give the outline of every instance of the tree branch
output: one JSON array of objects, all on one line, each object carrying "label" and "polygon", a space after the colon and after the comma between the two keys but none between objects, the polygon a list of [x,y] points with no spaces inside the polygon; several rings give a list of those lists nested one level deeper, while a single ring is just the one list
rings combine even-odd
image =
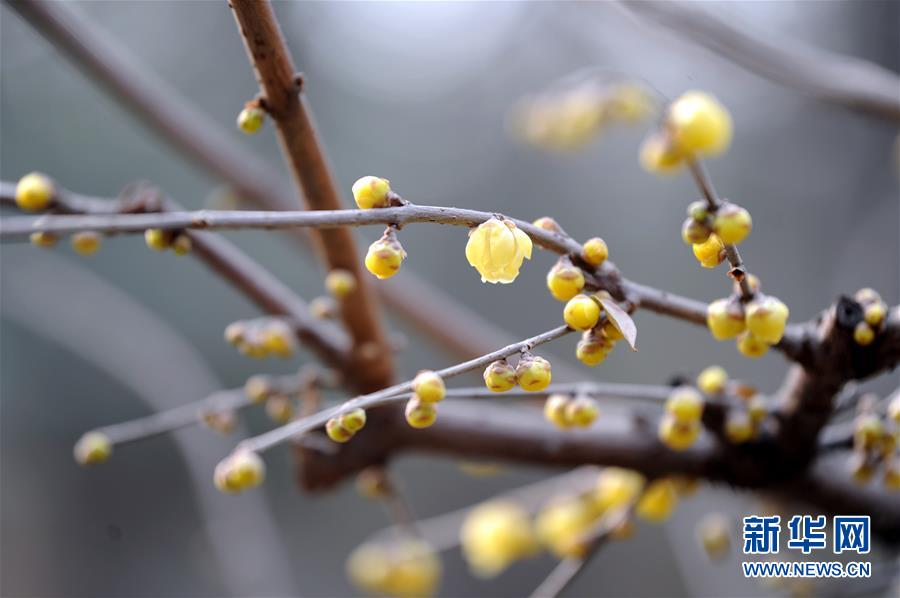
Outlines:
[{"label": "tree branch", "polygon": [[[267,0],[231,0],[229,4],[237,22],[248,54],[264,96],[264,106],[275,122],[282,151],[295,182],[302,191],[308,208],[315,210],[338,210],[341,204],[334,181],[331,175],[306,102],[300,94],[302,81],[295,69],[271,5]],[[380,389],[390,384],[393,377],[392,355],[386,339],[376,298],[372,293],[368,279],[364,277],[353,236],[346,228],[318,230],[316,237],[319,256],[330,270],[341,269],[351,272],[357,281],[354,291],[341,299],[341,316],[353,341],[354,377],[348,381],[364,392]]]},{"label": "tree branch", "polygon": [[[330,323],[318,320],[310,314],[304,301],[275,276],[227,240],[208,232],[190,231],[192,253],[267,313],[289,317],[292,322],[299,339],[312,348],[325,362],[342,370],[347,367],[350,345],[343,332]],[[129,212],[134,216],[147,211],[156,212],[170,208],[181,209],[173,200],[163,198],[157,191],[149,188],[137,188],[119,199],[107,200],[81,196],[57,187],[53,205],[66,212],[88,211],[108,215]],[[0,205],[15,205],[15,185],[3,182],[0,186]],[[64,216],[70,218],[88,218],[105,216]],[[44,216],[48,218],[59,218],[63,216]]]}]

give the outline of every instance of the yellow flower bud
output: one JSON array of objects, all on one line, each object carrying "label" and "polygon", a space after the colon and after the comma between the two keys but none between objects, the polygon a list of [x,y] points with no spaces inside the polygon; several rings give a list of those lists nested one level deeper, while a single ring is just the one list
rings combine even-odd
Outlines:
[{"label": "yellow flower bud", "polygon": [[273,320],[265,325],[265,327],[262,331],[262,345],[265,351],[283,358],[290,357],[294,352],[296,348],[296,343],[294,334],[289,325],[280,320]]},{"label": "yellow flower bud", "polygon": [[355,585],[368,592],[403,598],[421,598],[431,596],[437,588],[441,575],[441,564],[432,547],[420,539],[404,538],[387,545],[371,543],[362,545],[353,551],[348,559],[346,569],[348,577]]},{"label": "yellow flower bud", "polygon": [[752,219],[750,214],[746,209],[734,204],[726,203],[717,210],[713,223],[713,228],[715,232],[724,243],[729,244],[739,244],[748,236],[752,228]]},{"label": "yellow flower bud", "polygon": [[742,306],[738,302],[727,299],[720,299],[710,303],[707,309],[707,325],[713,337],[717,340],[724,340],[735,338],[745,330],[746,326],[746,321]]},{"label": "yellow flower bud", "polygon": [[875,340],[875,333],[871,326],[864,321],[860,321],[854,329],[853,336],[855,342],[861,346],[868,346]]},{"label": "yellow flower bud", "polygon": [[548,273],[546,280],[547,286],[554,298],[560,301],[567,301],[578,294],[584,286],[585,282],[584,276],[581,270],[575,266],[567,258],[561,258]]},{"label": "yellow flower bud", "polygon": [[183,232],[176,235],[172,243],[172,247],[173,253],[178,256],[183,256],[189,254],[192,248],[192,239],[185,233]]},{"label": "yellow flower bud", "polygon": [[405,416],[408,423],[411,427],[419,429],[428,427],[434,424],[437,418],[437,410],[435,404],[423,401],[415,396],[407,402],[405,410]]},{"label": "yellow flower bud", "polygon": [[352,187],[352,193],[357,206],[361,209],[368,209],[389,207],[390,203],[389,194],[391,190],[390,186],[390,182],[386,179],[373,176],[364,176],[356,181]]},{"label": "yellow flower bud", "polygon": [[423,370],[418,373],[412,382],[413,390],[420,400],[429,403],[434,403],[442,401],[444,399],[446,392],[444,381],[439,375],[432,371],[428,370]]},{"label": "yellow flower bud", "polygon": [[531,259],[532,249],[532,242],[529,236],[523,232],[510,220],[501,220],[495,217],[486,221],[470,232],[465,252],[469,264],[481,274],[482,282],[509,284],[513,282],[518,275],[524,259]]},{"label": "yellow flower bud", "polygon": [[357,284],[356,280],[351,272],[341,269],[334,269],[328,273],[325,279],[325,284],[326,288],[333,297],[340,299],[347,297],[356,290]]},{"label": "yellow flower bud", "polygon": [[711,366],[704,369],[699,375],[697,379],[697,387],[703,392],[709,395],[715,395],[723,393],[726,387],[728,379],[728,375],[725,369],[719,366]]},{"label": "yellow flower bud", "polygon": [[714,233],[709,235],[708,239],[702,243],[693,244],[693,253],[703,268],[714,268],[724,261],[726,256],[723,241]]},{"label": "yellow flower bud", "polygon": [[550,217],[542,217],[532,221],[534,226],[545,230],[549,232],[557,233],[561,233],[562,229],[554,219]]},{"label": "yellow flower bud", "polygon": [[543,412],[545,419],[552,423],[562,430],[570,427],[571,423],[567,416],[567,408],[572,399],[570,396],[562,394],[552,394],[546,398]]},{"label": "yellow flower bud", "polygon": [[564,309],[564,319],[567,325],[576,330],[588,330],[597,325],[601,314],[601,308],[598,302],[591,297],[584,295],[577,295],[568,301]]},{"label": "yellow flower bud", "polygon": [[706,155],[717,155],[725,151],[731,143],[732,127],[731,117],[727,110],[717,99],[707,93],[696,91],[689,91],[677,98],[669,107],[666,120],[677,147],[686,153]]},{"label": "yellow flower bud", "polygon": [[230,434],[234,429],[236,425],[236,416],[234,410],[213,410],[200,413],[200,420],[203,425],[212,430],[221,434]]},{"label": "yellow flower bud", "polygon": [[886,316],[886,307],[884,303],[880,301],[866,306],[864,310],[864,319],[867,324],[874,328],[880,327]]},{"label": "yellow flower bud", "polygon": [[244,388],[246,396],[250,399],[251,403],[256,404],[264,402],[274,391],[274,390],[266,377],[261,375],[254,375],[247,380]]},{"label": "yellow flower bud", "polygon": [[391,491],[390,483],[386,476],[384,469],[378,466],[372,466],[363,470],[356,476],[355,485],[358,494],[364,498],[373,499],[380,499],[389,495]]},{"label": "yellow flower bud", "polygon": [[667,399],[665,407],[667,412],[673,416],[679,423],[691,423],[699,421],[703,413],[704,403],[703,397],[695,390],[689,387],[680,387],[673,390]]},{"label": "yellow flower bud", "polygon": [[235,493],[261,484],[265,476],[265,465],[261,458],[253,451],[241,450],[224,459],[216,468],[214,475],[214,482],[217,488],[224,492]]},{"label": "yellow flower bud", "polygon": [[265,112],[257,106],[248,105],[240,111],[237,117],[236,122],[239,129],[246,134],[253,134],[259,131],[263,126],[265,118]]},{"label": "yellow flower bud", "polygon": [[224,332],[224,338],[229,344],[236,345],[244,341],[246,333],[246,326],[244,322],[239,321],[231,323],[227,326]]},{"label": "yellow flower bud", "polygon": [[734,444],[741,444],[746,442],[754,436],[755,430],[751,419],[748,413],[741,411],[732,410],[727,416],[724,429],[726,437]]},{"label": "yellow flower bud", "polygon": [[604,335],[597,335],[591,330],[587,330],[583,335],[576,347],[576,356],[578,360],[587,365],[593,367],[603,362],[614,348],[614,342]]},{"label": "yellow flower bud", "polygon": [[84,256],[88,256],[94,254],[99,249],[101,241],[99,234],[93,231],[83,231],[73,235],[71,239],[72,246],[76,253]]},{"label": "yellow flower bud", "polygon": [[351,439],[354,433],[343,426],[338,418],[331,418],[326,423],[326,433],[331,440],[338,443],[346,443]]},{"label": "yellow flower bud", "polygon": [[361,408],[355,408],[340,416],[339,421],[341,426],[352,433],[355,433],[360,430],[365,426],[367,418],[365,410]]},{"label": "yellow flower bud", "polygon": [[88,432],[81,437],[75,445],[74,452],[75,461],[81,465],[91,465],[105,462],[112,454],[113,446],[109,438],[104,434],[100,432]]},{"label": "yellow flower bud", "polygon": [[787,306],[775,297],[763,297],[754,300],[746,306],[746,324],[748,331],[758,339],[770,345],[778,344],[783,335],[789,314]]},{"label": "yellow flower bud", "polygon": [[506,500],[494,500],[480,505],[469,511],[460,529],[460,546],[467,562],[475,574],[484,577],[493,577],[500,573],[511,564],[523,558],[533,556],[537,550],[537,542],[533,532],[529,513],[517,503]]},{"label": "yellow flower bud", "polygon": [[667,414],[660,421],[658,432],[659,439],[669,448],[676,451],[682,451],[687,449],[693,445],[699,437],[701,430],[701,425],[699,420],[686,421],[682,422],[678,420],[671,414]]},{"label": "yellow flower bud", "polygon": [[265,409],[267,414],[273,422],[283,425],[291,421],[294,415],[294,407],[293,402],[287,395],[277,394],[267,399],[265,405]]},{"label": "yellow flower bud", "polygon": [[641,146],[639,160],[641,165],[647,172],[659,174],[672,173],[682,166],[684,159],[684,154],[675,147],[665,136],[657,132],[645,138]]},{"label": "yellow flower bud", "polygon": [[50,233],[38,231],[30,234],[29,239],[32,245],[46,248],[53,247],[58,241],[58,237]]},{"label": "yellow flower bud", "polygon": [[659,479],[650,483],[639,500],[635,511],[637,515],[651,522],[658,523],[664,521],[670,517],[678,503],[678,496],[675,484],[670,479]]},{"label": "yellow flower bud", "polygon": [[22,177],[17,184],[15,194],[15,200],[18,207],[23,210],[28,211],[40,211],[46,209],[50,204],[53,199],[55,190],[53,181],[41,173],[37,172],[32,172]]},{"label": "yellow flower bud", "polygon": [[682,238],[686,245],[693,245],[705,243],[709,238],[711,231],[704,222],[697,221],[696,219],[689,217],[683,222],[682,229]]},{"label": "yellow flower bud", "polygon": [[631,503],[640,493],[645,482],[644,476],[637,472],[621,468],[607,467],[601,473],[592,495],[593,503],[598,512],[604,512],[625,507]]},{"label": "yellow flower bud", "polygon": [[393,230],[389,229],[381,238],[370,245],[365,260],[366,268],[379,279],[389,278],[398,272],[402,262],[407,255],[397,239]]},{"label": "yellow flower bud", "polygon": [[589,264],[595,266],[599,266],[607,259],[609,254],[606,242],[602,238],[594,237],[585,242],[582,249],[582,258]]},{"label": "yellow flower bud", "polygon": [[758,358],[765,354],[769,349],[769,345],[763,341],[758,339],[751,332],[747,331],[738,336],[736,344],[738,351],[743,355],[752,358]]},{"label": "yellow flower bud", "polygon": [[504,359],[492,362],[484,371],[483,377],[486,387],[493,392],[504,392],[513,388],[517,382],[516,370]]},{"label": "yellow flower bud", "polygon": [[150,248],[157,251],[163,251],[169,248],[172,242],[172,236],[170,231],[159,229],[147,229],[144,234],[146,244]]},{"label": "yellow flower bud", "polygon": [[870,449],[875,447],[880,441],[884,428],[881,419],[875,414],[865,414],[858,416],[854,423],[854,447],[861,449]]},{"label": "yellow flower bud", "polygon": [[583,500],[577,497],[561,497],[553,500],[539,511],[535,523],[535,528],[538,539],[544,545],[558,558],[575,558],[583,556],[588,544],[583,536],[589,532],[595,519],[589,505]]},{"label": "yellow flower bud", "polygon": [[552,377],[551,364],[542,357],[528,355],[522,357],[517,365],[516,369],[517,381],[520,387],[527,391],[534,392],[545,389],[551,382]]},{"label": "yellow flower bud", "polygon": [[595,421],[599,414],[599,406],[595,400],[586,396],[579,396],[567,404],[565,411],[565,418],[571,425],[579,427],[588,427]]}]

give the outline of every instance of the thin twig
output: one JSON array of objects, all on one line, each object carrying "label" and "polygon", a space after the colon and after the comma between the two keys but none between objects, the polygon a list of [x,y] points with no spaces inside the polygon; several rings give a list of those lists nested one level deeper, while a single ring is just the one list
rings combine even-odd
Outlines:
[{"label": "thin twig", "polygon": [[[356,408],[368,408],[398,400],[398,395],[412,391],[412,380],[381,389],[382,390],[352,399],[336,407],[321,411],[314,415],[296,420],[286,425],[240,443],[238,450],[264,451],[295,436],[322,426],[331,418]],[[486,355],[437,371],[438,375],[445,379],[460,375],[487,365],[492,362],[515,354],[526,348],[531,349],[572,332],[567,326],[562,326],[505,347]]]}]

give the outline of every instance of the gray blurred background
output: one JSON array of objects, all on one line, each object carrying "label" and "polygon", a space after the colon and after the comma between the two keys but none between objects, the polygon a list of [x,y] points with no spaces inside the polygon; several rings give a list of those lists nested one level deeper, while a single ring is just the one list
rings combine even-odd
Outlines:
[{"label": "gray blurred background", "polygon": [[[896,130],[882,122],[827,105],[768,82],[658,28],[637,22],[610,3],[363,4],[307,2],[276,5],[343,193],[362,174],[385,176],[411,201],[499,211],[528,220],[551,213],[576,239],[601,234],[627,277],[707,301],[727,294],[725,276],[699,268],[678,235],[685,206],[698,195],[688,175],[658,178],[642,172],[636,159],[643,128],[610,130],[580,153],[558,153],[522,146],[505,129],[506,111],[520,98],[583,66],[599,65],[644,78],[671,97],[691,87],[710,90],[730,108],[736,125],[732,150],[708,164],[720,192],[751,209],[756,228],[741,250],[767,291],[785,300],[795,321],[808,319],[839,294],[872,285],[894,304],[898,301],[898,184],[891,157]],[[237,442],[197,428],[123,447],[102,468],[77,468],[70,448],[84,430],[198,399],[215,389],[239,386],[252,372],[292,372],[307,356],[286,362],[248,361],[221,340],[226,323],[257,314],[253,307],[195,261],[149,252],[139,237],[108,239],[95,257],[77,258],[65,244],[50,252],[26,246],[2,245],[2,422],[1,594],[5,596],[344,596],[356,594],[343,575],[344,557],[371,532],[389,524],[379,506],[359,499],[349,484],[327,495],[305,496],[295,487],[286,448],[271,452],[267,484],[238,498],[215,494],[210,483],[212,466]],[[152,181],[188,207],[201,208],[220,183],[200,172],[110,99],[4,4],[0,9],[0,175],[9,181],[37,169],[77,192],[111,197],[136,180]],[[249,139],[233,129],[234,115],[257,89],[230,12],[224,2],[80,2],[75,5],[233,134],[232,138],[284,171],[271,127]],[[703,513],[716,509],[737,516],[759,507],[745,495],[714,487],[684,502],[670,524],[641,527],[635,540],[609,546],[569,591],[574,596],[760,595],[776,591],[741,579],[736,557],[710,566],[693,541],[693,526]],[[539,252],[514,285],[482,285],[463,257],[464,233],[458,228],[421,225],[401,233],[409,257],[398,278],[411,269],[521,338],[558,324],[560,307],[544,289],[544,275],[554,258]],[[865,58],[898,71],[898,2],[761,2],[704,5],[746,26]],[[641,312],[637,317],[640,353],[617,350],[604,365],[583,375],[609,381],[664,383],[675,373],[693,374],[714,361],[767,392],[776,388],[787,366],[777,353],[752,362],[694,326]],[[411,456],[398,460],[397,475],[417,515],[428,516],[464,506],[551,472],[515,466],[492,478],[467,478],[450,459]],[[247,232],[228,235],[308,299],[322,293],[321,274],[308,255],[278,233]],[[521,596],[531,592],[554,565],[549,557],[514,567],[493,582],[472,579],[456,550],[444,554],[443,596]],[[401,376],[449,364],[454,358],[391,316],[411,344],[398,359]],[[247,413],[238,436],[268,428],[264,413]],[[577,368],[568,339],[543,352]],[[869,384],[881,393],[898,385],[895,374]],[[362,248],[381,233],[373,228],[356,232]],[[816,590],[866,593],[864,585]],[[872,555],[877,573],[887,554]]]}]

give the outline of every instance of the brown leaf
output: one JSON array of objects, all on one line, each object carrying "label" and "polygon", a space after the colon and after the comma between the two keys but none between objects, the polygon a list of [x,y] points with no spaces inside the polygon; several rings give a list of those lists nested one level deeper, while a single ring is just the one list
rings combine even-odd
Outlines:
[{"label": "brown leaf", "polygon": [[622,334],[624,338],[628,343],[633,351],[637,351],[635,344],[637,332],[636,326],[630,315],[626,312],[613,300],[607,297],[595,297],[596,300],[600,302],[606,312],[607,317]]}]

